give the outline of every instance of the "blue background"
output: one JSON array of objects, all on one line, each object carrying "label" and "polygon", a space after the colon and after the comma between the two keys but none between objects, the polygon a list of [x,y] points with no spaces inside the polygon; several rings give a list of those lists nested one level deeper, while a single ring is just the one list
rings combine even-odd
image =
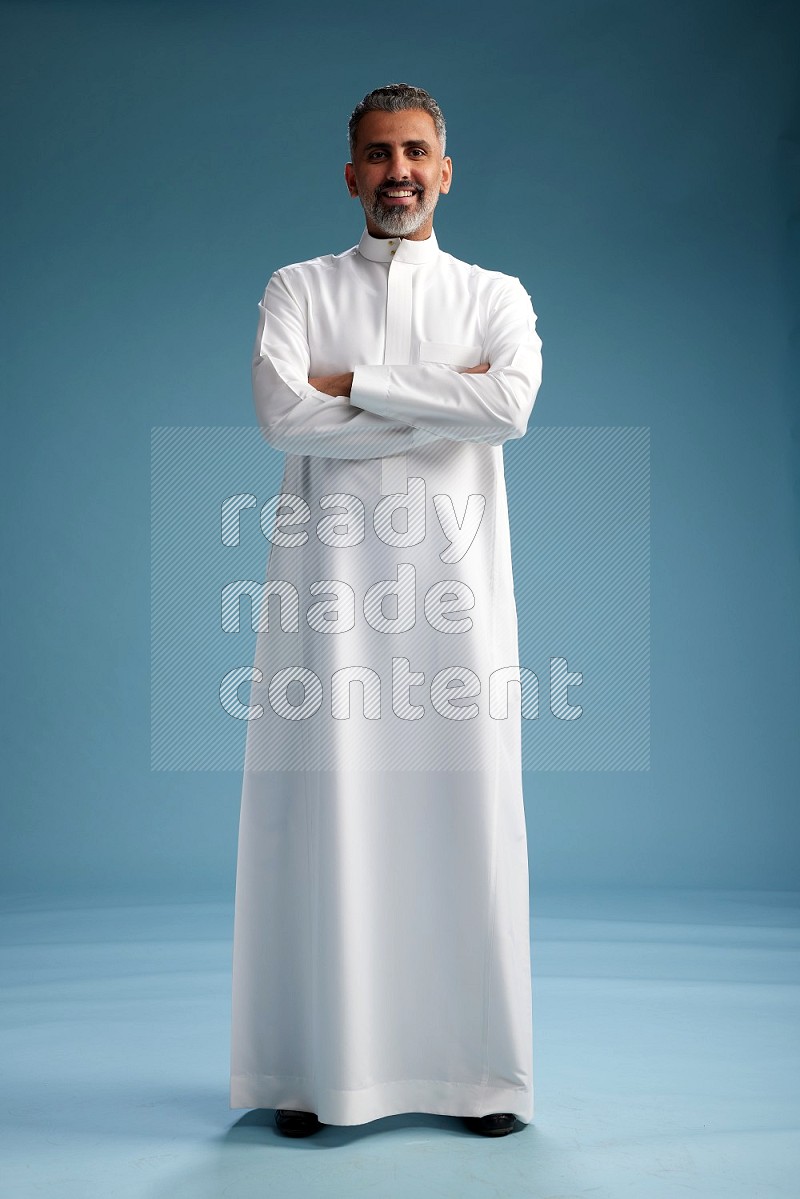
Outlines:
[{"label": "blue background", "polygon": [[[2,886],[13,893],[232,896],[241,776],[232,771],[154,772],[150,770],[150,430],[155,426],[253,426],[249,371],[258,297],[275,267],[355,244],[364,215],[344,186],[347,117],[365,91],[402,79],[429,89],[444,109],[455,176],[435,215],[438,241],[456,256],[519,276],[532,295],[544,344],[545,376],[532,426],[648,426],[652,445],[651,766],[650,771],[544,771],[525,774],[532,884],[797,887],[798,669],[798,430],[795,385],[798,340],[798,20],[789,2],[552,2],[527,6],[468,4],[388,11],[380,6],[32,3],[3,5],[5,344],[4,819]],[[513,538],[525,560],[525,440],[506,451]]]}]

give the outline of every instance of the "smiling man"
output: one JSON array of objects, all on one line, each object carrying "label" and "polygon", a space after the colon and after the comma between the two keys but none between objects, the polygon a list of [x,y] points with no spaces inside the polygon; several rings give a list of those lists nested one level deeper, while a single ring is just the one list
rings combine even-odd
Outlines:
[{"label": "smiling man", "polygon": [[[278,1130],[294,1136],[413,1111],[462,1117],[472,1131],[495,1137],[533,1119],[528,864],[521,767],[521,687],[502,444],[524,435],[541,381],[541,345],[530,297],[518,278],[462,261],[441,249],[433,229],[434,209],[453,181],[442,112],[426,90],[394,83],[367,94],[351,115],[345,181],[367,220],[357,246],[276,269],[262,297],[253,363],[254,403],[266,442],[286,455],[281,493],[273,504],[267,579],[278,606],[261,612],[253,673],[239,831],[233,966],[231,1107],[275,1107]],[[309,515],[330,508],[309,534]]]}]

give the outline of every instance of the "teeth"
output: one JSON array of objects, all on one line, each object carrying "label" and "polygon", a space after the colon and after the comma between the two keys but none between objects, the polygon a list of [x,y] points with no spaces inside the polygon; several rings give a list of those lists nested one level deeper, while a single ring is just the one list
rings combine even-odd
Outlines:
[{"label": "teeth", "polygon": [[402,197],[411,196],[415,193],[410,190],[405,190],[403,191],[387,191],[383,194],[393,197]]}]

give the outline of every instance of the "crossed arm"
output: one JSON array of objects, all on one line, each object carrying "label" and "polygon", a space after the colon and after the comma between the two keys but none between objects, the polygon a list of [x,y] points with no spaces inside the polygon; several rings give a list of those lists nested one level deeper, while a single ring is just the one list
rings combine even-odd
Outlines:
[{"label": "crossed arm", "polygon": [[480,441],[495,445],[524,434],[541,380],[541,346],[529,297],[518,279],[505,278],[492,305],[485,347],[487,361],[465,369],[437,363],[390,365],[357,365],[352,372],[316,377],[309,376],[310,357],[305,313],[279,270],[271,277],[262,300],[253,361],[254,404],[263,434],[271,446],[289,453],[351,459],[372,458],[395,454],[436,439]]},{"label": "crossed arm", "polygon": [[[334,397],[342,396],[348,398],[350,397],[354,375],[353,371],[342,374],[314,377],[309,377],[309,383],[314,389]],[[490,363],[482,363],[472,367],[458,368],[462,373],[484,373],[490,368]]]}]

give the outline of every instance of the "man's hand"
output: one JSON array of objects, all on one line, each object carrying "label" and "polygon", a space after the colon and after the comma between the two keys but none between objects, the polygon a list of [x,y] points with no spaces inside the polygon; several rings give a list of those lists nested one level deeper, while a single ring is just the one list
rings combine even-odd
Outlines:
[{"label": "man's hand", "polygon": [[334,397],[345,397],[349,399],[353,380],[353,371],[348,373],[317,377],[309,377],[309,384],[317,390]]},{"label": "man's hand", "polygon": [[481,363],[473,367],[457,368],[461,373],[484,373],[488,371],[490,367],[490,363]]}]

